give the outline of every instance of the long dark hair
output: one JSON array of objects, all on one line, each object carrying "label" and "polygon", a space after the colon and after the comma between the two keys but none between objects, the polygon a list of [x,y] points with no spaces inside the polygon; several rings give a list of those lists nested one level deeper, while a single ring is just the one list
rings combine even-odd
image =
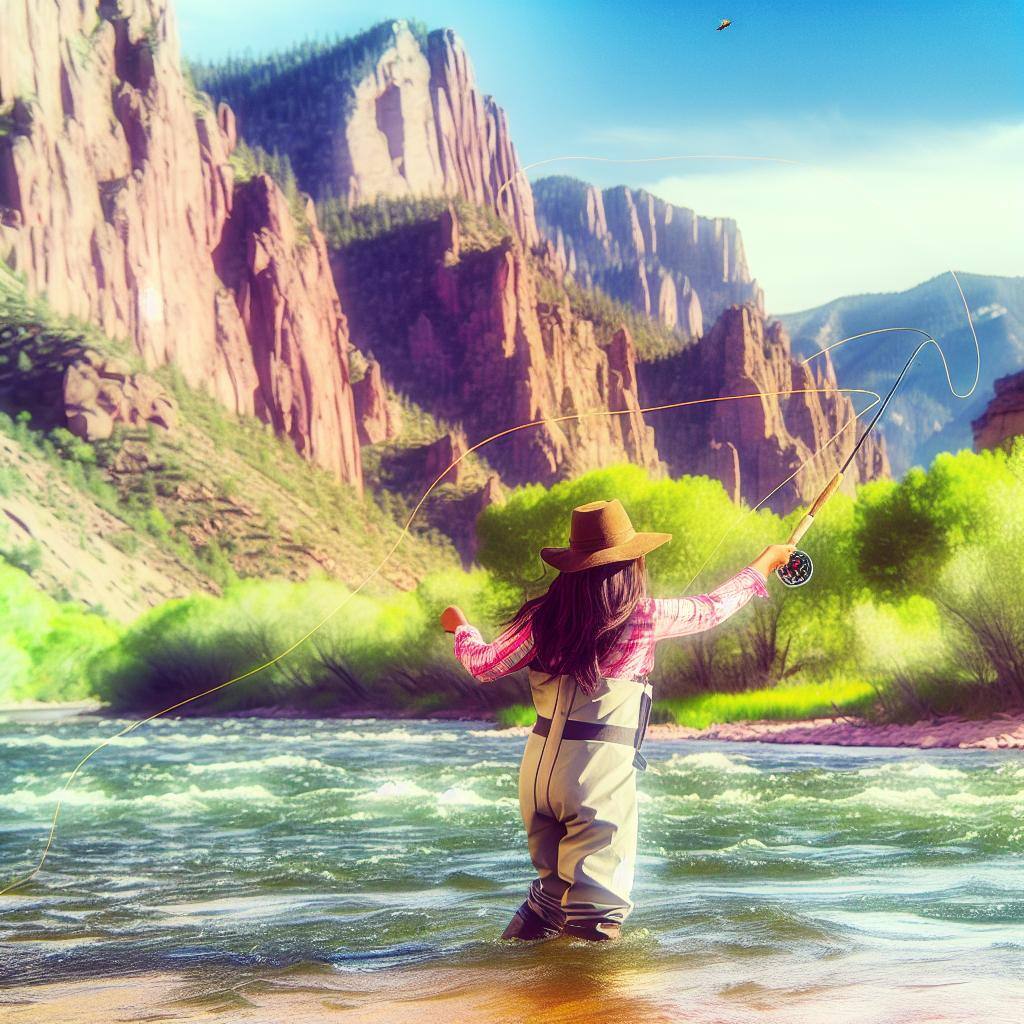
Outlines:
[{"label": "long dark hair", "polygon": [[559,574],[542,595],[526,601],[509,621],[508,630],[517,630],[531,620],[536,662],[549,679],[562,675],[574,675],[583,693],[591,694],[597,689],[600,675],[599,663],[614,645],[639,602],[647,594],[647,577],[645,559],[641,556],[633,560],[613,562],[590,569]]}]

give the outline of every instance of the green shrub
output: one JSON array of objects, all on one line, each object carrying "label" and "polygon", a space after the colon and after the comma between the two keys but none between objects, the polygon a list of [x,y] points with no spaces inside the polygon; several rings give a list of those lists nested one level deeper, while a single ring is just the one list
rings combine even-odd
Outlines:
[{"label": "green shrub", "polygon": [[0,564],[0,701],[40,700],[45,701],[76,700],[91,696],[94,692],[93,667],[97,658],[116,645],[119,629],[101,615],[85,611],[80,606],[59,602],[40,592],[27,574],[17,568]]},{"label": "green shrub", "polygon": [[7,497],[17,492],[20,488],[23,482],[23,477],[20,471],[15,466],[7,465],[0,465],[0,496]]},{"label": "green shrub", "polygon": [[711,725],[750,720],[794,720],[832,716],[838,713],[865,714],[875,701],[875,690],[864,681],[839,679],[829,682],[776,687],[739,693],[707,694],[676,700],[655,701],[663,719],[693,728],[703,729]]},{"label": "green shrub", "polygon": [[150,506],[145,513],[145,524],[147,531],[155,537],[163,539],[167,537],[171,531],[171,527],[163,513],[156,506]]},{"label": "green shrub", "polygon": [[516,704],[496,709],[495,716],[497,725],[501,728],[532,726],[536,720],[536,708],[531,704]]},{"label": "green shrub", "polygon": [[[351,596],[343,585],[321,579],[298,583],[253,580],[231,583],[222,598],[200,595],[168,602],[141,616],[106,654],[96,672],[98,693],[116,708],[153,710],[206,690],[272,660],[320,624],[312,634],[284,659],[205,699],[192,710],[201,711],[262,707],[282,703],[305,707],[369,705],[428,709],[474,702],[485,705],[519,692],[514,686],[482,687],[464,674],[451,655],[451,640],[438,626],[438,614],[447,603],[460,603],[485,628],[493,628],[492,610],[501,604],[501,595],[484,573],[453,573],[429,577],[417,590],[386,597]],[[344,611],[331,614],[344,601]]]},{"label": "green shrub", "polygon": [[39,571],[42,565],[43,556],[41,547],[37,541],[33,540],[23,545],[14,545],[0,550],[0,554],[8,564],[30,576]]},{"label": "green shrub", "polygon": [[130,531],[123,531],[111,535],[107,537],[108,542],[114,547],[126,554],[133,555],[137,553],[140,547],[140,541],[138,535]]},{"label": "green shrub", "polygon": [[1007,488],[1019,490],[1021,484],[1016,474],[1024,456],[999,451],[940,453],[927,471],[915,466],[900,482],[878,481],[860,488],[855,515],[854,551],[862,578],[875,594],[887,597],[925,591],[954,553],[975,538],[1000,527],[1003,513],[997,505]]},{"label": "green shrub", "polygon": [[51,430],[48,436],[53,445],[56,452],[63,458],[86,465],[96,465],[97,457],[94,447],[88,442],[79,438],[62,426]]}]

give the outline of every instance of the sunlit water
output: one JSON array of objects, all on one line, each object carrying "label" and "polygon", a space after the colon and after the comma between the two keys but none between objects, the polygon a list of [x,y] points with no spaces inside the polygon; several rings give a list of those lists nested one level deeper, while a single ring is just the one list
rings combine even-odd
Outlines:
[{"label": "sunlit water", "polygon": [[[517,802],[517,767],[525,740],[484,726],[434,722],[221,720],[158,721],[99,754],[67,797],[57,841],[43,873],[22,893],[0,899],[0,983],[12,1020],[44,1020],[46,1006],[60,1007],[60,1019],[111,1019],[109,978],[122,979],[116,1019],[313,1019],[451,1020],[840,1021],[1017,1020],[1024,991],[1024,758],[1014,752],[865,750],[649,741],[644,750],[660,773],[640,775],[641,828],[634,910],[620,943],[507,943],[497,939],[532,877]],[[40,849],[64,773],[118,722],[90,718],[51,723],[0,722],[0,861],[5,879],[31,866]]]}]

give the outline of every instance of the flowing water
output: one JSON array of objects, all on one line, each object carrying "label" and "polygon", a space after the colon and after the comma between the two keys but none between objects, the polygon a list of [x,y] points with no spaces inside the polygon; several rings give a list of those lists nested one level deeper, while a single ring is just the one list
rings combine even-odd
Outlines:
[{"label": "flowing water", "polygon": [[[194,719],[157,721],[99,754],[70,792],[53,852],[42,874],[26,890],[0,899],[0,1017],[13,1021],[137,1020],[622,1021],[1018,1021],[1024,1000],[1024,758],[1014,752],[906,751],[647,741],[645,751],[659,772],[640,775],[641,829],[634,911],[618,944],[570,941],[518,944],[497,940],[532,877],[517,802],[517,768],[525,737],[466,723]],[[5,879],[31,866],[40,849],[64,772],[119,723],[91,717],[58,721],[0,722],[0,861]]]}]

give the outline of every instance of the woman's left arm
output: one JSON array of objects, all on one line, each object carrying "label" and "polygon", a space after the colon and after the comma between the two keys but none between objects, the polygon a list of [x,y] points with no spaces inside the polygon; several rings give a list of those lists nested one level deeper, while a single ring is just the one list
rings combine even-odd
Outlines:
[{"label": "woman's left arm", "polygon": [[506,630],[490,644],[486,643],[477,628],[469,623],[457,608],[448,608],[442,615],[442,624],[446,630],[454,633],[454,653],[465,669],[481,682],[489,682],[518,670],[528,663],[533,654],[532,630],[528,622],[516,630]]}]

